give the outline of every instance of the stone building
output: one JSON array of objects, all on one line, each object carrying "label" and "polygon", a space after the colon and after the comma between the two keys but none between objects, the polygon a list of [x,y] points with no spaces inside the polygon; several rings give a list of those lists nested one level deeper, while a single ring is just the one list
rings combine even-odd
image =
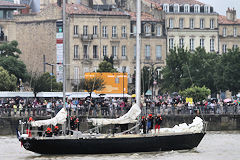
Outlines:
[{"label": "stone building", "polygon": [[[114,67],[120,72],[127,72],[132,78],[135,70],[136,41],[135,37],[136,31],[136,19],[135,12],[130,12],[118,10],[100,11],[92,9],[83,5],[75,4],[67,4],[67,11],[69,18],[68,22],[69,26],[69,59],[70,64],[69,69],[70,73],[69,77],[72,83],[76,82],[83,77],[85,72],[93,72],[97,70],[99,64],[103,59],[105,55],[109,57],[112,55],[114,58]],[[141,56],[142,64],[150,65],[154,64],[159,67],[164,66],[164,61],[166,58],[166,38],[164,30],[164,22],[157,19],[147,13],[142,13],[142,35],[141,39],[142,51]]]},{"label": "stone building", "polygon": [[192,0],[180,0],[176,1],[168,0],[143,0],[152,4],[151,7],[156,8],[165,12],[165,22],[167,37],[167,44],[168,50],[177,47],[183,47],[194,51],[194,49],[200,46],[205,48],[207,52],[219,52],[218,43],[218,14],[214,11],[213,7],[205,4],[198,1]]},{"label": "stone building", "polygon": [[16,40],[16,26],[15,21],[13,17],[14,11],[19,10],[25,8],[25,6],[23,5],[14,4],[13,2],[1,1],[0,2],[0,42],[4,42],[9,41]]},{"label": "stone building", "polygon": [[[17,28],[16,35],[16,39],[23,54],[20,55],[20,57],[26,65],[29,72],[37,72],[42,73],[45,71],[51,73],[51,67],[43,63],[45,62],[51,64],[56,64],[56,22],[62,19],[62,9],[55,4],[53,4],[43,9],[40,13],[34,14],[35,13],[30,14],[26,14],[16,15],[15,18]],[[56,70],[55,66],[53,66],[55,72]]]},{"label": "stone building", "polygon": [[234,9],[228,9],[226,12],[226,16],[221,15],[220,14],[218,18],[219,28],[219,39],[220,53],[226,53],[228,48],[229,49],[240,47],[240,19],[237,19],[236,12],[236,10]]}]

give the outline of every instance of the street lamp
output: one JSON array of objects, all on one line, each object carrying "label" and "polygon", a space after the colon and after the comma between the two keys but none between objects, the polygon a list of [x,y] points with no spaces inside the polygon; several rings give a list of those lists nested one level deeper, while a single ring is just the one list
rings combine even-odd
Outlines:
[{"label": "street lamp", "polygon": [[51,74],[51,93],[52,91],[52,81],[53,77],[54,73],[53,75],[53,70],[54,64],[47,63],[43,63],[50,66],[51,66],[52,71]]}]

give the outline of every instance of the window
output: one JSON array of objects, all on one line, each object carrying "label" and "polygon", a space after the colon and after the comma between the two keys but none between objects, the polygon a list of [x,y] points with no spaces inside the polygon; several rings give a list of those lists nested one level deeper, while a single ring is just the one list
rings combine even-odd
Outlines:
[{"label": "window", "polygon": [[145,59],[149,60],[150,58],[150,45],[145,45]]},{"label": "window", "polygon": [[86,26],[83,26],[83,34],[84,36],[88,35],[88,26],[84,25]]},{"label": "window", "polygon": [[194,19],[192,17],[190,20],[190,29],[194,29]]},{"label": "window", "polygon": [[83,55],[84,57],[82,58],[87,59],[88,59],[88,45],[84,45],[83,48]]},{"label": "window", "polygon": [[124,44],[122,47],[122,57],[126,57],[126,46]]},{"label": "window", "polygon": [[98,53],[97,52],[98,48],[97,45],[93,45],[93,58],[96,59],[98,58]]},{"label": "window", "polygon": [[204,13],[210,13],[210,7],[205,5],[204,8]]},{"label": "window", "polygon": [[161,36],[161,26],[157,26],[156,29],[156,36]]},{"label": "window", "polygon": [[107,36],[107,26],[103,26],[102,29],[102,36],[103,38],[107,38],[108,34]]},{"label": "window", "polygon": [[184,38],[180,38],[179,41],[179,47],[182,48],[184,47]]},{"label": "window", "polygon": [[174,11],[175,13],[179,12],[179,5],[178,4],[174,4]]},{"label": "window", "polygon": [[134,45],[134,59],[136,59],[136,45]]},{"label": "window", "polygon": [[200,6],[198,5],[194,5],[194,13],[199,13],[200,11]]},{"label": "window", "polygon": [[78,35],[78,25],[74,25],[74,35]]},{"label": "window", "polygon": [[237,37],[237,29],[238,28],[234,27],[233,32],[233,36],[236,37]]},{"label": "window", "polygon": [[163,9],[165,12],[169,12],[169,5],[167,4],[163,4]]},{"label": "window", "polygon": [[204,19],[200,19],[200,29],[204,29]]},{"label": "window", "polygon": [[183,29],[184,25],[184,20],[185,19],[181,18],[179,20],[179,28],[182,29]]},{"label": "window", "polygon": [[112,26],[112,38],[116,38],[117,36],[117,27],[116,26]]},{"label": "window", "polygon": [[161,60],[162,58],[161,46],[159,45],[157,45],[156,48],[156,58],[157,60]]},{"label": "window", "polygon": [[214,39],[210,39],[210,51],[213,52],[214,50]]},{"label": "window", "polygon": [[74,67],[74,79],[76,83],[79,83],[79,67]]},{"label": "window", "polygon": [[114,58],[115,60],[117,57],[117,46],[112,46],[112,55]]},{"label": "window", "polygon": [[234,44],[236,45],[233,45],[233,48],[234,50],[238,48],[238,45]]},{"label": "window", "polygon": [[103,47],[103,57],[106,56],[107,56],[107,46],[105,44]]},{"label": "window", "polygon": [[169,28],[173,28],[173,18],[170,18],[169,21]]},{"label": "window", "polygon": [[188,8],[190,8],[188,4],[185,4],[184,7],[184,12],[187,13],[191,10]]},{"label": "window", "polygon": [[169,38],[169,50],[174,48],[174,39],[173,38]]},{"label": "window", "polygon": [[136,36],[137,30],[136,25],[134,25],[133,28],[133,32],[134,36]]},{"label": "window", "polygon": [[78,59],[79,57],[78,48],[79,46],[78,45],[74,45],[74,59]]},{"label": "window", "polygon": [[214,19],[210,19],[210,29],[214,29]]},{"label": "window", "polygon": [[122,38],[126,38],[126,26],[122,26],[122,30],[121,28],[122,32]]},{"label": "window", "polygon": [[150,36],[151,34],[151,26],[149,25],[145,25],[145,34],[146,36]]},{"label": "window", "polygon": [[97,26],[93,26],[93,35],[97,35],[97,29],[98,27]]},{"label": "window", "polygon": [[228,45],[224,44],[222,46],[222,53],[226,53],[227,51],[227,46]]},{"label": "window", "polygon": [[225,26],[223,29],[223,37],[226,37],[226,34],[227,30]]},{"label": "window", "polygon": [[200,40],[200,47],[203,48],[204,48],[204,39],[202,37]]},{"label": "window", "polygon": [[194,39],[192,37],[190,40],[190,51],[193,51],[194,49]]}]

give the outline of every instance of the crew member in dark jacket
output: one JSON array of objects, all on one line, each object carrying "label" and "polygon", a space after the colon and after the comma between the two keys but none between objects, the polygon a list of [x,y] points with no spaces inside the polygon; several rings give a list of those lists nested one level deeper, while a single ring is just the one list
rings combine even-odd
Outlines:
[{"label": "crew member in dark jacket", "polygon": [[145,117],[146,116],[142,116],[141,125],[142,130],[143,128],[143,133],[146,134],[146,125],[147,121]]},{"label": "crew member in dark jacket", "polygon": [[161,115],[158,115],[155,119],[155,132],[156,134],[156,130],[157,128],[159,133],[160,130],[160,124],[162,123],[162,119]]},{"label": "crew member in dark jacket", "polygon": [[153,129],[153,119],[152,114],[149,114],[147,122],[147,133],[151,130]]}]

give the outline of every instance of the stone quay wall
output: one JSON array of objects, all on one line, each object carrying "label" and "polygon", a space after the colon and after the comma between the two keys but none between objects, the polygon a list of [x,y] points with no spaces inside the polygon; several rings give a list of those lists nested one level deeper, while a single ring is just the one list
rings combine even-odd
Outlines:
[{"label": "stone quay wall", "polygon": [[[207,131],[225,131],[240,130],[240,115],[204,115],[203,117],[199,116],[207,122]],[[26,121],[27,117],[23,119],[19,117],[4,117],[0,118],[0,135],[12,135],[16,134],[16,129],[18,125],[20,119]],[[163,120],[163,122],[161,126],[163,128],[168,128],[172,127],[177,124],[184,123],[190,124],[195,117],[197,115],[169,115],[167,116],[162,116]],[[86,130],[87,126],[90,126],[86,124],[86,118],[85,116],[81,116],[79,117],[80,121],[80,130]],[[35,120],[42,119],[46,119],[50,117],[34,117]]]}]

